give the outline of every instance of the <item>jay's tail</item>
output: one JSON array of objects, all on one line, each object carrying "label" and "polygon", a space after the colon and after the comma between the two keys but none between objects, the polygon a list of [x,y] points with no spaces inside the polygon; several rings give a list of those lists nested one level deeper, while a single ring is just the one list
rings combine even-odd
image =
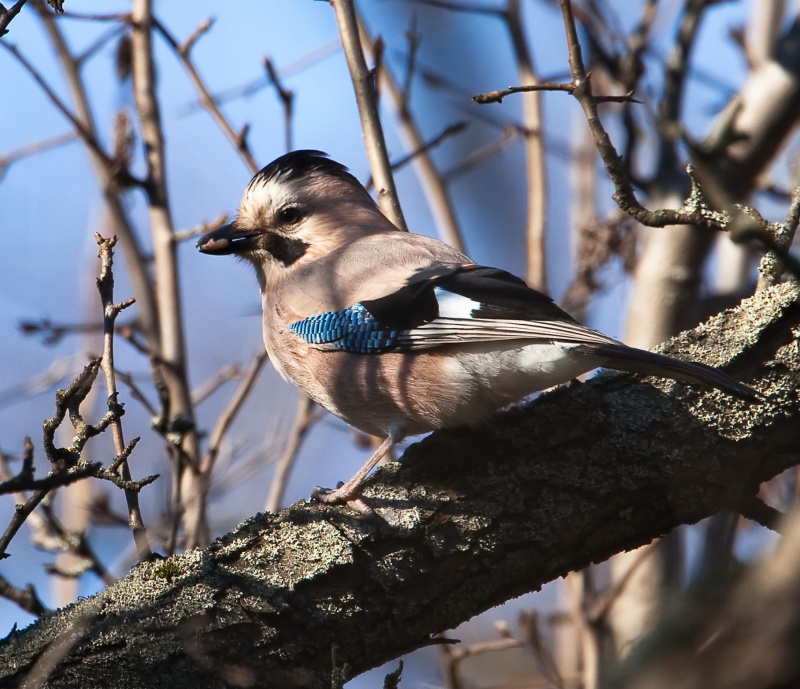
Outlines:
[{"label": "jay's tail", "polygon": [[741,399],[753,401],[761,397],[755,390],[737,381],[724,372],[701,363],[683,361],[666,356],[620,344],[592,344],[580,344],[571,351],[575,352],[605,358],[604,367],[625,372],[669,378],[691,383],[714,387]]}]

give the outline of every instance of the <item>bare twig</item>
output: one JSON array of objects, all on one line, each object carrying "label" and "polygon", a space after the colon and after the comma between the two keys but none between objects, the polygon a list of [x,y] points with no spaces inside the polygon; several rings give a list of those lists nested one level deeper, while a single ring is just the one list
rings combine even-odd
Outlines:
[{"label": "bare twig", "polygon": [[84,13],[72,11],[64,12],[64,19],[73,19],[94,22],[103,22],[107,21],[122,22],[129,22],[131,17],[130,13],[112,13],[108,14],[90,13]]},{"label": "bare twig", "polygon": [[766,503],[757,496],[752,496],[737,503],[735,509],[744,517],[757,523],[762,526],[778,533],[782,534],[784,531],[781,525],[784,520],[786,515]]},{"label": "bare twig", "polygon": [[[615,187],[614,199],[621,209],[628,213],[643,225],[654,227],[664,227],[669,225],[688,224],[716,230],[726,229],[729,219],[716,214],[709,214],[702,203],[700,197],[693,194],[692,203],[681,209],[662,209],[651,211],[645,208],[637,199],[631,182],[626,173],[625,165],[613,145],[599,118],[596,101],[592,93],[591,84],[584,65],[577,30],[570,0],[559,0],[565,26],[573,90],[572,94],[580,103],[604,166]],[[699,191],[695,184],[695,191]]]},{"label": "bare twig", "polygon": [[460,689],[462,683],[459,674],[461,662],[480,655],[515,649],[524,647],[522,642],[512,637],[507,637],[500,639],[474,643],[462,648],[445,643],[438,645],[439,655],[442,662],[442,669],[447,689]]},{"label": "bare twig", "polygon": [[118,36],[126,30],[126,23],[121,23],[117,26],[110,27],[106,32],[101,35],[81,53],[74,58],[77,64],[81,65],[102,49],[109,41]]},{"label": "bare twig", "polygon": [[228,221],[228,214],[221,214],[214,219],[206,223],[202,223],[186,230],[180,230],[175,232],[175,242],[179,243],[190,240],[199,235],[205,234],[218,228]]},{"label": "bare twig", "polygon": [[[280,68],[280,73],[284,79],[298,74],[336,53],[341,49],[341,42],[337,37],[311,51],[309,54]],[[237,99],[248,97],[272,85],[267,77],[260,77],[246,84],[234,87],[218,93],[214,98],[216,102],[220,106]],[[202,103],[197,102],[189,105],[188,110],[192,111],[202,107]]]},{"label": "bare twig", "polygon": [[[426,144],[410,109],[406,92],[399,87],[385,60],[381,60],[378,69],[381,82],[399,115],[401,131],[407,140],[411,152],[407,158],[415,160],[415,167],[422,183],[422,187],[442,239],[458,250],[465,251],[462,234],[456,213],[445,180],[437,168],[429,152],[432,147],[456,131],[460,131],[461,127],[456,130],[449,128],[432,141]],[[361,16],[356,14],[362,43],[374,54],[376,50],[375,42],[371,39]],[[397,169],[401,164],[392,165],[392,170]]]},{"label": "bare twig", "polygon": [[[800,222],[800,187],[797,187],[792,194],[790,207],[786,218],[783,224],[778,226],[773,237],[762,232],[760,238],[762,243],[771,247],[768,253],[762,260],[759,269],[759,277],[757,287],[759,292],[767,289],[778,282],[784,270],[788,270],[796,279],[800,281],[800,263],[788,253]],[[770,238],[765,242],[764,237]]]},{"label": "bare twig", "polygon": [[612,607],[621,597],[629,583],[642,564],[654,554],[653,548],[640,548],[636,553],[635,558],[620,577],[614,581],[612,585],[596,597],[584,611],[587,623],[596,624],[606,620]]},{"label": "bare twig", "polygon": [[286,151],[291,151],[293,147],[292,125],[294,93],[284,87],[280,81],[277,70],[272,61],[268,57],[264,57],[264,65],[268,75],[268,81],[274,86],[276,93],[284,108],[285,145]]},{"label": "bare twig", "polygon": [[301,393],[299,397],[298,407],[295,422],[287,440],[286,446],[282,455],[276,464],[276,469],[270,486],[270,490],[264,508],[264,512],[277,512],[280,508],[289,476],[304,438],[318,417],[318,409],[306,395]]},{"label": "bare twig", "polygon": [[[147,175],[145,183],[154,251],[156,298],[160,337],[158,354],[163,364],[158,366],[157,374],[162,382],[161,394],[164,411],[160,425],[162,432],[171,434],[173,441],[168,446],[176,459],[175,463],[181,474],[176,482],[186,482],[181,489],[183,495],[198,494],[201,480],[194,471],[200,462],[193,408],[187,379],[186,352],[184,338],[183,313],[178,275],[176,245],[167,191],[164,143],[159,103],[156,95],[152,38],[153,19],[152,0],[134,0],[132,15],[132,57],[134,97],[139,118],[142,138],[145,146]],[[182,506],[188,547],[205,545],[210,539],[207,516],[200,510]]]},{"label": "bare twig", "polygon": [[155,407],[150,402],[135,382],[132,375],[128,373],[116,370],[116,375],[118,379],[128,386],[132,397],[138,401],[147,411],[151,418],[156,417],[158,413]]},{"label": "bare twig", "polygon": [[252,388],[259,373],[267,358],[266,352],[262,351],[257,354],[244,374],[237,389],[225,409],[218,418],[210,438],[208,448],[200,464],[200,473],[207,476],[211,475],[222,441]]},{"label": "bare twig", "polygon": [[[32,535],[33,542],[38,546],[46,548],[54,544],[59,548],[62,543],[44,516],[34,509],[38,503],[46,496],[47,490],[36,491],[37,496],[41,493],[37,503],[28,509],[30,499],[24,491],[15,492],[14,496],[17,506],[14,517],[6,532],[4,550],[23,523],[27,522]],[[7,465],[6,456],[0,452],[0,480],[13,480]],[[23,454],[23,462],[33,464],[33,447],[30,438],[26,438]],[[19,521],[16,514],[20,510],[26,510],[26,514],[21,514]],[[32,465],[31,470],[27,473],[32,476]],[[0,559],[7,556],[0,554]]]},{"label": "bare twig", "polygon": [[4,482],[0,483],[0,495],[27,490],[39,491],[40,490],[49,491],[55,488],[66,486],[91,476],[96,476],[102,465],[98,463],[93,463],[78,467],[66,472],[53,473],[42,479],[35,479],[30,475],[21,473]]},{"label": "bare twig", "polygon": [[230,381],[241,377],[242,373],[240,365],[230,363],[225,365],[208,379],[202,382],[192,393],[192,402],[196,406],[203,402],[216,392],[221,386]]},{"label": "bare twig", "polygon": [[6,9],[0,2],[0,37],[1,37],[8,33],[7,27],[20,11],[27,1],[28,0],[18,0],[10,9]]},{"label": "bare twig", "polygon": [[153,25],[162,35],[179,57],[199,95],[200,101],[203,106],[234,145],[237,151],[251,172],[254,173],[258,170],[258,166],[246,140],[246,130],[236,133],[221,111],[218,104],[208,90],[204,82],[200,76],[191,58],[190,52],[197,40],[209,30],[213,24],[213,20],[206,20],[183,44],[179,43],[159,20],[152,18]]},{"label": "bare twig", "polygon": [[[541,95],[533,92],[531,96],[523,99],[523,120],[526,161],[527,189],[526,197],[528,205],[526,228],[526,281],[532,287],[545,293],[549,292],[548,285],[546,243],[547,211],[547,171],[545,165],[545,154]],[[516,59],[520,79],[524,83],[537,84],[539,80],[524,31],[524,25],[519,0],[508,0],[504,17]]]},{"label": "bare twig", "polygon": [[[462,132],[469,124],[462,121],[450,125],[444,129],[438,134],[423,143],[421,148],[414,150],[403,156],[395,160],[392,164],[392,170],[396,172],[415,160],[419,156],[436,147],[448,138]],[[372,189],[373,183],[371,178],[364,184],[368,189]]]},{"label": "bare twig", "polygon": [[397,194],[380,119],[378,104],[375,89],[375,74],[366,67],[353,0],[331,0],[335,13],[338,26],[354,89],[360,115],[365,146],[377,191],[379,206],[388,219],[401,230],[407,230]]},{"label": "bare twig", "polygon": [[[111,170],[113,162],[99,144],[94,132],[87,128],[59,97],[42,76],[15,46],[2,41],[0,45],[8,51],[39,85],[53,104],[70,122],[89,149]],[[137,184],[138,180],[128,177],[123,180],[126,184]]]},{"label": "bare twig", "polygon": [[446,180],[451,180],[456,177],[463,174],[489,160],[499,155],[509,148],[522,134],[521,127],[509,126],[503,129],[501,134],[497,139],[475,149],[463,160],[458,164],[444,172],[444,176]]},{"label": "bare twig", "polygon": [[[17,505],[12,518],[8,526],[0,539],[0,560],[8,557],[6,551],[11,541],[24,523],[28,517],[47,495],[50,488],[37,490],[22,504]],[[26,445],[30,445],[30,440],[26,438]]]},{"label": "bare twig", "polygon": [[19,160],[34,154],[50,150],[76,140],[79,136],[74,132],[68,132],[63,134],[23,146],[0,157],[0,179],[6,173],[11,165]]},{"label": "bare twig", "polygon": [[[121,191],[116,168],[118,162],[104,155],[99,155],[87,144],[91,163],[111,218],[111,232],[120,237],[122,250],[137,303],[137,319],[139,327],[150,348],[156,349],[159,338],[155,299],[150,274],[144,261],[139,239],[120,197]],[[35,7],[53,44],[65,73],[75,105],[77,116],[84,128],[92,134],[93,139],[98,140],[98,135],[86,88],[78,62],[71,53],[62,34],[59,24],[41,3],[34,3]],[[129,15],[124,15],[124,20],[130,20]]]},{"label": "bare twig", "polygon": [[[540,83],[521,86],[510,86],[505,89],[479,94],[472,96],[472,100],[479,104],[500,103],[506,96],[518,93],[524,93],[546,91],[559,91],[568,93],[573,96],[576,88],[574,83]],[[595,103],[603,103],[607,102],[620,103],[641,103],[632,97],[634,93],[630,92],[624,95],[590,95]]]},{"label": "bare twig", "polygon": [[421,40],[417,30],[416,24],[417,18],[414,14],[411,19],[411,25],[406,33],[406,37],[408,42],[408,53],[406,61],[406,69],[401,89],[402,99],[405,103],[409,104],[411,99],[411,92],[415,74],[417,55]]},{"label": "bare twig", "polygon": [[[99,247],[98,255],[101,263],[101,269],[97,284],[103,308],[103,355],[101,363],[106,383],[108,410],[117,411],[122,407],[118,401],[114,364],[114,325],[119,312],[135,303],[132,298],[120,303],[114,303],[113,248],[117,242],[116,237],[107,239],[96,233],[95,239]],[[138,500],[138,492],[128,487],[125,492],[129,515],[129,522],[140,560],[147,560],[152,556]],[[116,451],[121,459],[112,463],[111,472],[118,471],[124,481],[130,483],[132,479],[127,461],[131,449],[126,448],[120,416],[118,412],[111,424],[113,438]]]},{"label": "bare twig", "polygon": [[27,584],[24,590],[14,586],[0,575],[0,596],[13,602],[31,615],[40,616],[49,610],[40,600],[32,584]]},{"label": "bare twig", "polygon": [[685,92],[685,83],[689,73],[688,62],[706,7],[717,0],[689,0],[681,19],[676,40],[671,54],[665,63],[664,85],[662,97],[659,103],[662,152],[660,165],[674,167],[677,159],[676,143],[681,132],[680,119]]},{"label": "bare twig", "polygon": [[47,346],[58,344],[66,335],[82,334],[100,331],[102,328],[102,323],[90,323],[62,324],[56,323],[46,318],[35,321],[21,321],[18,326],[21,333],[30,336],[38,335],[42,337],[42,343]]},{"label": "bare twig", "polygon": [[[53,416],[43,422],[43,449],[54,470],[59,471],[75,466],[79,461],[82,450],[89,438],[99,433],[101,429],[90,427],[80,419],[79,408],[91,389],[99,370],[99,359],[94,359],[87,364],[66,389],[56,391],[56,408]],[[69,413],[75,427],[76,436],[69,448],[58,448],[55,443],[55,434],[65,417]],[[110,418],[120,411],[116,410],[106,417],[106,426]]]},{"label": "bare twig", "polygon": [[521,625],[527,644],[531,649],[538,668],[541,673],[548,681],[550,685],[559,689],[564,689],[565,682],[559,671],[558,665],[543,640],[539,622],[540,616],[535,610],[521,614]]}]

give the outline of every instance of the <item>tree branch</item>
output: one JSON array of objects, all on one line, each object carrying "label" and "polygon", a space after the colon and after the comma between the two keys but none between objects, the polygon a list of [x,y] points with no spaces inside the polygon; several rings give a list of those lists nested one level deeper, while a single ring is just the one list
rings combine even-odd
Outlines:
[{"label": "tree branch", "polygon": [[1,37],[8,33],[7,27],[10,23],[21,10],[24,5],[26,4],[27,0],[19,0],[7,10],[1,3],[0,6],[0,37]]},{"label": "tree branch", "polygon": [[407,229],[397,194],[380,119],[377,96],[375,89],[375,74],[366,67],[353,0],[330,0],[334,10],[358,105],[366,151],[378,195],[379,206],[388,219],[401,230]]},{"label": "tree branch", "polygon": [[217,687],[222,683],[263,687],[331,687],[331,676],[350,677],[431,641],[433,636],[482,611],[576,569],[647,542],[682,524],[693,523],[756,494],[759,484],[796,463],[800,434],[798,333],[800,304],[791,285],[781,284],[669,342],[661,351],[719,366],[745,378],[765,395],[762,402],[752,405],[674,382],[640,381],[625,375],[608,375],[543,396],[528,406],[498,415],[491,425],[436,433],[408,449],[404,462],[387,465],[365,488],[365,498],[386,522],[377,525],[344,508],[301,502],[278,514],[255,516],[205,550],[138,566],[127,578],[93,598],[83,600],[0,642],[0,667],[6,667],[6,684],[22,681],[48,647],[74,632],[74,642],[48,680],[48,686],[134,687],[148,684],[157,666],[161,681],[172,686]]},{"label": "tree branch", "polygon": [[[112,471],[118,472],[123,481],[132,484],[132,478],[127,461],[130,451],[126,447],[121,419],[122,406],[118,400],[114,360],[114,331],[116,319],[120,312],[133,304],[135,300],[131,299],[121,303],[114,303],[113,249],[116,244],[117,237],[107,239],[95,232],[95,239],[99,247],[98,255],[101,263],[101,270],[97,282],[103,308],[103,353],[101,365],[106,383],[107,403],[109,410],[116,413],[111,425],[115,449],[120,459],[113,464]],[[125,487],[125,494],[129,515],[129,525],[132,532],[140,561],[149,559],[152,555],[138,499],[138,491]]]}]

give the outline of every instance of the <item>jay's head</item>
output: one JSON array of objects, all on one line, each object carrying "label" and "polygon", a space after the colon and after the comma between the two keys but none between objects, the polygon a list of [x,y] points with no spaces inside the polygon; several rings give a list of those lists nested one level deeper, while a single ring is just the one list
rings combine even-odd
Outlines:
[{"label": "jay's head", "polygon": [[283,155],[266,166],[253,177],[242,198],[236,219],[231,223],[203,236],[196,245],[201,252],[209,254],[236,254],[254,264],[261,280],[267,280],[290,267],[303,264],[336,249],[361,236],[397,229],[382,215],[366,190],[344,166],[330,159],[321,151],[301,150]]}]

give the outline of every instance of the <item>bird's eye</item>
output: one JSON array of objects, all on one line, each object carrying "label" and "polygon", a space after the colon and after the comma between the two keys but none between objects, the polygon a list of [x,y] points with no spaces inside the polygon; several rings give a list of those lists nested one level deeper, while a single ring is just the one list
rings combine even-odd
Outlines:
[{"label": "bird's eye", "polygon": [[293,224],[299,222],[303,217],[303,212],[298,206],[288,206],[281,209],[278,213],[278,218],[281,223],[286,224]]}]

